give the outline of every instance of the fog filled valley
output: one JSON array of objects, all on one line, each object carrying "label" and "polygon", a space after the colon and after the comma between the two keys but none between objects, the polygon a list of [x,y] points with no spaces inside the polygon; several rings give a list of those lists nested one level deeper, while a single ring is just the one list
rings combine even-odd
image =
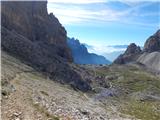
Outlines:
[{"label": "fog filled valley", "polygon": [[[2,1],[1,4],[1,82],[1,114],[2,120],[140,120],[160,120],[160,30],[156,29],[145,41],[143,46],[136,45],[136,43],[130,43],[129,45],[115,46],[113,47],[124,47],[119,51],[113,52],[109,55],[104,51],[105,55],[101,55],[92,52],[97,50],[77,39],[76,36],[68,36],[68,32],[64,26],[60,23],[59,18],[54,15],[54,13],[48,13],[47,6],[47,1],[29,1],[25,2],[21,1]],[[108,60],[107,57],[111,56]]]}]

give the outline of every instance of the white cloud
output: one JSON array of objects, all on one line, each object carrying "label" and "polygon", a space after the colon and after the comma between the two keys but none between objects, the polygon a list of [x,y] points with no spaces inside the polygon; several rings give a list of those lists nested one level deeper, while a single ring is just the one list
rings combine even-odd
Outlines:
[{"label": "white cloud", "polygon": [[[133,6],[133,5],[137,5],[143,2],[157,2],[159,0],[117,0],[120,2]],[[110,0],[113,1],[115,0]]]},{"label": "white cloud", "polygon": [[106,54],[104,53],[109,53],[121,51],[125,51],[126,49],[126,47],[122,48],[124,47],[120,48],[112,46],[96,45],[91,46],[93,47],[88,47],[89,52],[93,53],[97,53],[101,55]]},{"label": "white cloud", "polygon": [[[105,3],[113,1],[117,1],[115,0],[48,0],[48,2],[53,3],[58,3],[73,4],[84,4],[99,3]],[[148,2],[146,1],[151,2],[155,2],[158,0],[116,0],[122,2],[129,5],[135,5],[140,3],[141,2],[145,2],[143,1]]]},{"label": "white cloud", "polygon": [[90,53],[95,53],[99,55],[101,55],[105,57],[109,60],[111,61],[115,61],[113,60],[115,59],[127,49],[128,48],[124,46],[126,45],[120,45],[121,47],[108,46],[100,45],[91,45],[93,46],[88,46],[87,48]]},{"label": "white cloud", "polygon": [[[138,25],[151,27],[156,25],[153,23],[151,24],[143,22],[136,21],[134,18],[138,18],[140,16],[148,16],[157,15],[158,13],[151,13],[144,14],[140,13],[139,9],[140,9],[143,7],[149,6],[151,3],[146,2],[142,4],[140,4],[140,0],[135,0],[134,2],[129,0],[123,0],[125,1],[119,0],[120,1],[124,3],[131,4],[133,5],[128,8],[128,9],[121,11],[114,10],[110,8],[105,6],[106,5],[100,4],[103,6],[98,6],[98,8],[94,9],[95,6],[93,6],[93,8],[88,9],[85,7],[80,4],[87,4],[90,5],[90,3],[108,2],[105,0],[58,0],[49,0],[48,7],[48,12],[53,12],[63,25],[70,24],[86,24],[86,22],[94,24],[98,23],[107,22],[111,22],[115,21],[127,24],[133,24]],[[63,3],[65,4],[60,4]],[[109,0],[111,1],[113,0]]]},{"label": "white cloud", "polygon": [[76,4],[84,4],[97,3],[102,3],[107,1],[105,0],[48,0],[48,2],[57,3],[63,3]]},{"label": "white cloud", "polygon": [[48,7],[48,12],[53,12],[59,19],[61,23],[66,24],[80,23],[85,22],[90,22],[90,21],[94,22],[98,21],[101,22],[114,21],[119,20],[122,15],[120,12],[116,12],[116,11],[110,9],[106,9],[97,11],[93,10],[89,10],[82,8],[78,7],[74,7],[74,6],[70,8],[62,5],[53,4],[51,7]]}]

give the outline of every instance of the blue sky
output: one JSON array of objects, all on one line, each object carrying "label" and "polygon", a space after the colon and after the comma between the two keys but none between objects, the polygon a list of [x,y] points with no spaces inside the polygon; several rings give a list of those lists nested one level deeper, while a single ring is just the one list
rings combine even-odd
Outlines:
[{"label": "blue sky", "polygon": [[119,0],[115,1],[111,0],[48,0],[48,13],[52,12],[58,18],[61,24],[66,28],[68,37],[74,37],[78,39],[83,43],[86,43],[98,47],[104,48],[104,46],[113,45],[127,45],[134,42],[142,47],[148,37],[154,33],[160,28],[160,3],[156,0],[150,0],[146,1],[138,0]]}]

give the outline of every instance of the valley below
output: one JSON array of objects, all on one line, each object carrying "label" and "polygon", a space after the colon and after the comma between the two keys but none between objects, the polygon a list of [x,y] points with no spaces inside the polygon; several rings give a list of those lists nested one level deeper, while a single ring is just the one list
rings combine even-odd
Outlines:
[{"label": "valley below", "polygon": [[51,80],[45,75],[35,70],[21,61],[5,52],[2,52],[2,119],[5,120],[110,120],[123,119],[134,120],[138,119],[147,120],[158,120],[160,117],[160,78],[158,74],[151,73],[141,66],[137,64],[119,65],[79,65],[71,64],[72,67],[78,71],[83,69],[88,71],[88,75],[92,76],[92,80],[90,83],[92,87],[92,90],[87,92],[82,92],[78,90],[73,88],[66,84],[61,84],[55,81]]}]

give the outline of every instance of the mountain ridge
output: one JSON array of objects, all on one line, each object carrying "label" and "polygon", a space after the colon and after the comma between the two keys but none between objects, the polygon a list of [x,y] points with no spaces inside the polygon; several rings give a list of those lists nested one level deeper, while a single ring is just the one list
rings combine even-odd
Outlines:
[{"label": "mountain ridge", "polygon": [[80,43],[80,41],[74,38],[68,38],[67,41],[69,47],[70,47],[73,57],[75,63],[80,64],[109,64],[112,63],[103,56],[99,55],[98,55],[94,53],[89,53],[87,48],[84,44]]}]

